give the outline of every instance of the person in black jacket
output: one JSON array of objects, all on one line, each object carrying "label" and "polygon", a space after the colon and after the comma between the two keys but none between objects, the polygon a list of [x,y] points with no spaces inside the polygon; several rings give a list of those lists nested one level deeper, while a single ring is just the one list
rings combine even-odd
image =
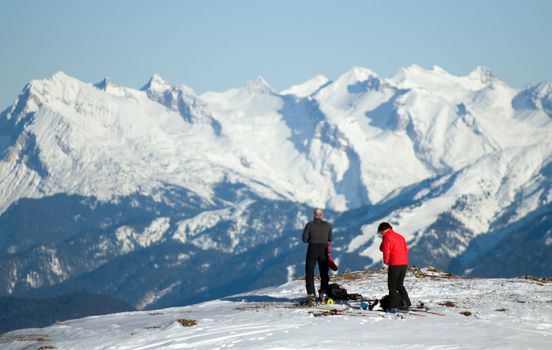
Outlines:
[{"label": "person in black jacket", "polygon": [[302,237],[303,242],[308,243],[305,266],[306,278],[307,301],[312,304],[315,300],[314,274],[316,265],[318,262],[321,280],[321,286],[320,290],[327,291],[329,282],[327,253],[326,249],[328,242],[332,241],[332,229],[330,223],[321,219],[325,216],[320,208],[315,208],[313,214],[313,220],[306,224]]}]

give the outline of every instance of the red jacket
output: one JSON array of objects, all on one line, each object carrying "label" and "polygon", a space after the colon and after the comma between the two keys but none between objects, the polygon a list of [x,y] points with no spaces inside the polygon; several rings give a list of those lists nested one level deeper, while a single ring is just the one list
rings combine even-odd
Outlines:
[{"label": "red jacket", "polygon": [[386,265],[408,265],[408,249],[404,237],[390,228],[383,232],[382,241],[379,249],[383,252],[383,260]]}]

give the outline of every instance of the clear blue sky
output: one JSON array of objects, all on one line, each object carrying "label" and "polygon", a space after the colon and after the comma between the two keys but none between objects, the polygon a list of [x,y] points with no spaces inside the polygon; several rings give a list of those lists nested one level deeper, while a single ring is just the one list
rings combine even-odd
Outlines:
[{"label": "clear blue sky", "polygon": [[97,82],[107,75],[118,84],[139,88],[156,72],[171,83],[188,85],[198,91],[220,91],[243,84],[261,74],[275,89],[282,89],[308,79],[317,74],[323,74],[332,79],[356,65],[369,68],[383,76],[389,76],[401,67],[414,63],[426,68],[438,65],[454,74],[465,75],[478,65],[486,65],[513,87],[519,87],[544,80],[552,81],[552,1],[542,0],[508,1],[504,0],[450,1],[445,0],[377,1],[224,0],[180,1],[82,1],[78,0],[52,1],[0,0],[0,111],[9,106],[28,80],[45,78],[60,70],[87,82]]}]

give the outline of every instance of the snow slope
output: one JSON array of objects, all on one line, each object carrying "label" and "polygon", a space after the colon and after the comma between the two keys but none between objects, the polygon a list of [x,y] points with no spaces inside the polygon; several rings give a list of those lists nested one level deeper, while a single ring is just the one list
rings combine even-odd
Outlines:
[{"label": "snow slope", "polygon": [[[27,329],[10,332],[0,336],[0,343],[3,349],[21,349],[29,347],[64,349],[84,348],[89,349],[346,349],[549,349],[552,335],[552,284],[534,280],[516,279],[468,279],[423,269],[409,272],[405,283],[415,304],[421,302],[445,316],[431,314],[392,316],[377,312],[358,311],[360,316],[343,315],[314,317],[315,310],[291,307],[304,296],[304,280],[295,280],[278,287],[273,287],[195,305],[144,312],[134,312],[92,317],[62,322],[42,329]],[[381,271],[349,274],[349,279],[334,277],[350,291],[370,297],[379,298],[386,293],[386,273]],[[178,319],[196,320],[198,325],[184,327],[177,323]],[[341,309],[356,305],[335,305]]]}]

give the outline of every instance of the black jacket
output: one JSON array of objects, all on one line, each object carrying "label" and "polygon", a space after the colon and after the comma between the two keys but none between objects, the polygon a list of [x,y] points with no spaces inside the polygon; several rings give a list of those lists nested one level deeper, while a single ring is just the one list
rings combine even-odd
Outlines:
[{"label": "black jacket", "polygon": [[332,229],[330,223],[327,222],[320,219],[314,219],[305,226],[302,237],[303,242],[307,243],[322,244],[326,244],[332,240]]}]

